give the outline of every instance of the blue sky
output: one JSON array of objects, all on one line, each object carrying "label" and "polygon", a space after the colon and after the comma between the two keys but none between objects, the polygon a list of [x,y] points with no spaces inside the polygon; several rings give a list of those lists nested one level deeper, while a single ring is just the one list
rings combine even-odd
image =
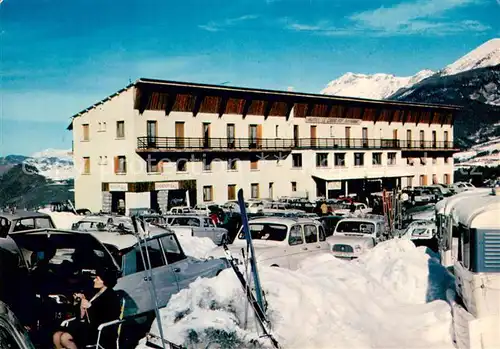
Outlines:
[{"label": "blue sky", "polygon": [[143,0],[4,0],[0,4],[1,85],[0,108],[0,154],[29,154],[47,148],[71,148],[71,133],[65,130],[70,116],[137,79],[143,77],[211,83],[286,90],[290,85],[297,91],[318,92],[330,81],[349,71],[363,73],[385,72],[400,75],[412,75],[425,68],[438,70],[491,38],[499,36],[500,0],[406,0],[390,1],[368,0]]}]

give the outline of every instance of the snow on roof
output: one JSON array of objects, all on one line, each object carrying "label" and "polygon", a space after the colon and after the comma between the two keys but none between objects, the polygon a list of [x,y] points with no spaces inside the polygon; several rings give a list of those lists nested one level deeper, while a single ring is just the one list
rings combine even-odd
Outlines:
[{"label": "snow on roof", "polygon": [[25,218],[45,218],[49,217],[49,215],[42,212],[27,211],[23,210],[19,210],[12,213],[10,212],[2,212],[1,211],[0,216],[9,220],[15,220]]},{"label": "snow on roof", "polygon": [[468,190],[447,198],[436,203],[435,208],[435,213],[447,215],[451,212],[455,205],[465,198],[483,195],[488,195],[492,190],[488,188],[478,188],[476,189]]},{"label": "snow on roof", "polygon": [[489,194],[482,195],[465,197],[454,205],[452,213],[455,222],[474,228],[500,228],[500,226],[498,218],[500,214],[500,196]]}]

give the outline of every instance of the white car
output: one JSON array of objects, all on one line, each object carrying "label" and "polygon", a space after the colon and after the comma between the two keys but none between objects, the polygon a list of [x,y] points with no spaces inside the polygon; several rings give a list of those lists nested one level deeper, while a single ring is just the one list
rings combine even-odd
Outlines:
[{"label": "white car", "polygon": [[[258,264],[260,265],[286,268],[294,270],[298,268],[300,261],[309,257],[322,253],[328,253],[329,249],[329,245],[325,240],[325,234],[323,226],[316,220],[304,218],[298,218],[268,217],[250,220],[249,225]],[[241,263],[243,257],[241,253],[242,248],[246,250],[247,243],[244,232],[241,228],[238,234],[232,245],[229,246],[232,256]],[[214,257],[219,257],[223,255],[223,250],[216,249],[208,255]]]},{"label": "white car", "polygon": [[470,183],[464,182],[457,182],[452,185],[453,190],[457,193],[477,188],[475,186]]},{"label": "white car", "polygon": [[340,204],[340,208],[336,209],[333,210],[332,214],[338,216],[343,216],[351,214],[356,215],[362,215],[367,214],[372,212],[372,208],[369,208],[366,204],[357,202],[354,202],[355,211],[351,213],[351,204],[347,203]]},{"label": "white car", "polygon": [[379,219],[343,218],[337,224],[334,233],[327,240],[331,250],[335,257],[351,260],[358,257],[367,250],[373,248],[377,243],[386,239],[386,233],[384,221]]}]

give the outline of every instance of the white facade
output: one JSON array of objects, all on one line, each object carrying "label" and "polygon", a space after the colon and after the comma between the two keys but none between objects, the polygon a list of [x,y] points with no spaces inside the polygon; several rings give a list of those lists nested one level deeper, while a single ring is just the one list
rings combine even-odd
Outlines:
[{"label": "white facade", "polygon": [[[299,138],[311,138],[311,126],[316,125],[316,139],[346,138],[346,126],[350,127],[350,138],[361,140],[363,127],[368,129],[367,139],[392,139],[396,133],[401,143],[406,140],[407,130],[411,130],[413,141],[420,140],[420,131],[424,131],[426,141],[431,141],[431,132],[435,130],[438,143],[444,140],[447,131],[448,141],[453,142],[453,126],[448,124],[411,123],[362,121],[358,120],[350,125],[342,124],[312,124],[305,118],[294,118],[293,108],[289,118],[256,115],[210,114],[172,111],[168,116],[164,111],[145,110],[141,115],[134,107],[134,86],[75,116],[72,124],[73,136],[74,160],[76,168],[75,189],[76,207],[98,211],[103,208],[103,191],[127,191],[125,201],[127,208],[149,207],[149,192],[128,192],[128,183],[152,182],[157,183],[196,180],[196,202],[203,202],[203,187],[211,186],[213,196],[210,201],[224,204],[228,199],[228,185],[235,185],[236,190],[243,188],[246,197],[251,197],[251,183],[258,183],[260,198],[292,196],[292,186],[298,192],[306,192],[311,200],[317,197],[315,176],[333,182],[354,179],[401,178],[399,184],[403,187],[421,184],[421,176],[427,176],[427,184],[432,184],[434,175],[438,183],[453,182],[453,161],[451,153],[446,157],[431,158],[431,153],[427,154],[426,164],[421,164],[421,158],[414,158],[411,166],[401,149],[313,149],[295,150],[287,154],[256,153],[262,157],[258,162],[257,169],[252,169],[246,152],[225,152],[223,160],[212,160],[211,170],[204,170],[204,165],[199,159],[208,155],[217,157],[219,153],[207,152],[174,153],[177,157],[162,154],[163,168],[153,173],[147,171],[145,157],[150,156],[159,156],[159,153],[137,153],[138,138],[147,136],[147,121],[156,121],[156,137],[175,137],[176,122],[184,122],[184,137],[203,138],[203,123],[210,123],[210,138],[227,138],[227,124],[235,124],[235,138],[249,138],[249,125],[261,125],[261,139],[294,139],[294,125],[298,126]],[[115,164],[117,156],[126,156],[126,173],[116,173]],[[193,153],[198,161],[188,160],[185,173],[177,171],[178,156],[191,160]],[[316,167],[316,153],[326,153],[328,160],[324,167]],[[338,153],[345,153],[345,166],[334,166],[334,156]],[[364,164],[359,167],[354,165],[354,153],[364,153]],[[293,154],[302,154],[302,167],[293,167]],[[124,122],[124,137],[117,137],[117,124],[120,120]],[[233,159],[244,159],[236,162],[236,170],[228,169],[227,156]],[[372,164],[373,153],[381,153],[381,165]],[[396,157],[395,164],[388,164],[388,153]],[[88,139],[84,140],[84,127],[88,127]],[[175,188],[177,183],[169,183],[162,186]],[[338,188],[338,182],[328,187]],[[107,183],[107,187],[103,189],[103,183]]]}]

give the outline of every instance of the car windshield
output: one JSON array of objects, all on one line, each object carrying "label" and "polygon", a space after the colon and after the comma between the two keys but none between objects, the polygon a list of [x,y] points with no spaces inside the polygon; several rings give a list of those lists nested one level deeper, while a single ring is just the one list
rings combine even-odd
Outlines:
[{"label": "car windshield", "polygon": [[[282,224],[258,223],[250,223],[249,227],[251,234],[252,240],[260,240],[283,241],[286,239],[287,235],[288,227]],[[238,234],[238,239],[245,239],[244,231],[242,229],[239,235]]]},{"label": "car windshield", "polygon": [[336,232],[341,233],[354,233],[373,234],[375,231],[375,225],[374,223],[359,221],[340,221],[337,226],[336,228]]}]

